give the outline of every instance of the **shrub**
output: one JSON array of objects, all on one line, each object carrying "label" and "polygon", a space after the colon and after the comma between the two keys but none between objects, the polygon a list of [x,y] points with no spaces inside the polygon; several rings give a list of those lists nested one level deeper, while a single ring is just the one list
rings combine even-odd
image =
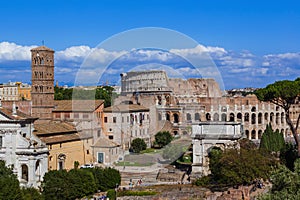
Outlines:
[{"label": "shrub", "polygon": [[167,131],[161,131],[163,132],[158,132],[155,136],[155,144],[159,146],[161,148],[165,146],[171,142],[172,140],[173,139],[171,134]]},{"label": "shrub", "polygon": [[146,149],[147,147],[147,146],[144,140],[140,138],[135,138],[131,143],[131,149],[132,149],[134,153],[140,153],[141,151]]},{"label": "shrub", "polygon": [[116,193],[115,189],[109,189],[107,192],[107,197],[111,200],[116,200]]},{"label": "shrub", "polygon": [[21,191],[23,199],[24,200],[43,200],[43,197],[42,196],[36,188],[35,188],[29,187],[31,188],[22,188]]},{"label": "shrub", "polygon": [[0,199],[20,199],[21,197],[21,193],[19,185],[19,182],[16,175],[14,174],[13,173],[11,169],[6,167],[4,161],[0,161]]}]

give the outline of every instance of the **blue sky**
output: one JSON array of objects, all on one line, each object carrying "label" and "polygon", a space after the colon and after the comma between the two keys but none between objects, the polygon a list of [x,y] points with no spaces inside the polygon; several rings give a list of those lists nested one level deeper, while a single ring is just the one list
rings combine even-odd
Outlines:
[{"label": "blue sky", "polygon": [[[73,84],[76,73],[84,59],[92,49],[105,40],[118,33],[135,28],[150,27],[160,27],[174,30],[189,36],[200,44],[211,56],[223,77],[225,86],[228,89],[235,87],[262,87],[277,80],[288,79],[294,79],[300,75],[300,3],[296,1],[237,1],[199,1],[171,1],[167,0],[137,1],[132,0],[124,1],[105,0],[99,1],[60,1],[56,0],[50,1],[13,1],[0,1],[0,17],[1,21],[0,42],[0,82],[17,81],[30,82],[30,55],[28,51],[33,46],[41,45],[43,39],[46,45],[56,51],[56,79],[62,84]],[[109,55],[117,55],[110,52],[105,52]],[[158,42],[165,39],[157,37]]]}]

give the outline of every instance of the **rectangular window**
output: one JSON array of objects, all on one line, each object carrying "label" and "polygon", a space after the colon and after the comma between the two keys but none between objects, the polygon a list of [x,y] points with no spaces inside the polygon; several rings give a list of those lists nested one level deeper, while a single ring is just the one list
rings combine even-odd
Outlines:
[{"label": "rectangular window", "polygon": [[108,138],[111,140],[113,140],[113,135],[109,135]]},{"label": "rectangular window", "polygon": [[97,159],[98,163],[103,163],[104,161],[104,153],[100,152],[98,152],[98,154]]},{"label": "rectangular window", "polygon": [[70,113],[65,113],[64,115],[65,119],[70,119]]},{"label": "rectangular window", "polygon": [[89,118],[89,115],[87,114],[83,114],[83,118],[85,119]]},{"label": "rectangular window", "polygon": [[77,119],[79,118],[79,113],[74,113],[74,118]]},{"label": "rectangular window", "polygon": [[61,117],[60,113],[55,113],[55,118],[59,119]]},{"label": "rectangular window", "polygon": [[117,119],[116,121],[116,117],[113,117],[113,123],[116,123]]},{"label": "rectangular window", "polygon": [[1,149],[3,144],[2,139],[4,137],[0,136],[0,147]]},{"label": "rectangular window", "polygon": [[109,118],[105,117],[104,118],[104,123],[107,123],[108,120],[107,119]]}]

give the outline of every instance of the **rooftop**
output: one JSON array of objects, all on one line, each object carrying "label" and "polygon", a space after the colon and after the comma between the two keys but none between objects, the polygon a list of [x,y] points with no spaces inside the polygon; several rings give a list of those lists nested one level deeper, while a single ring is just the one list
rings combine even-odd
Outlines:
[{"label": "rooftop", "polygon": [[104,103],[104,100],[55,100],[54,104],[55,106],[53,112],[93,112],[100,106]]},{"label": "rooftop", "polygon": [[95,144],[94,143],[93,147],[104,147],[108,148],[111,147],[115,147],[120,146],[120,145],[106,138],[99,138]]},{"label": "rooftop", "polygon": [[35,134],[38,136],[43,136],[57,134],[68,133],[73,132],[71,133],[77,132],[77,131],[74,125],[69,123],[63,122],[58,122],[50,121],[50,122],[38,124],[35,124]]},{"label": "rooftop", "polygon": [[32,51],[50,51],[54,52],[55,51],[45,46],[40,46],[32,49],[30,50]]},{"label": "rooftop", "polygon": [[121,105],[116,105],[109,107],[105,108],[104,111],[105,112],[136,112],[149,111],[149,108],[147,108],[143,106],[135,104],[119,104]]}]

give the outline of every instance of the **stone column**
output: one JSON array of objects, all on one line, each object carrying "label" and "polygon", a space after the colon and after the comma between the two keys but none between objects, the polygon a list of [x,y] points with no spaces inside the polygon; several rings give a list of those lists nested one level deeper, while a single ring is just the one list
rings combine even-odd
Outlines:
[{"label": "stone column", "polygon": [[203,154],[202,150],[203,146],[202,141],[198,139],[194,139],[192,140],[193,148],[193,157],[192,172],[195,173],[202,173],[203,161]]},{"label": "stone column", "polygon": [[36,161],[34,157],[32,156],[30,156],[28,162],[28,186],[30,186],[37,187],[37,183],[35,173],[35,167]]}]

